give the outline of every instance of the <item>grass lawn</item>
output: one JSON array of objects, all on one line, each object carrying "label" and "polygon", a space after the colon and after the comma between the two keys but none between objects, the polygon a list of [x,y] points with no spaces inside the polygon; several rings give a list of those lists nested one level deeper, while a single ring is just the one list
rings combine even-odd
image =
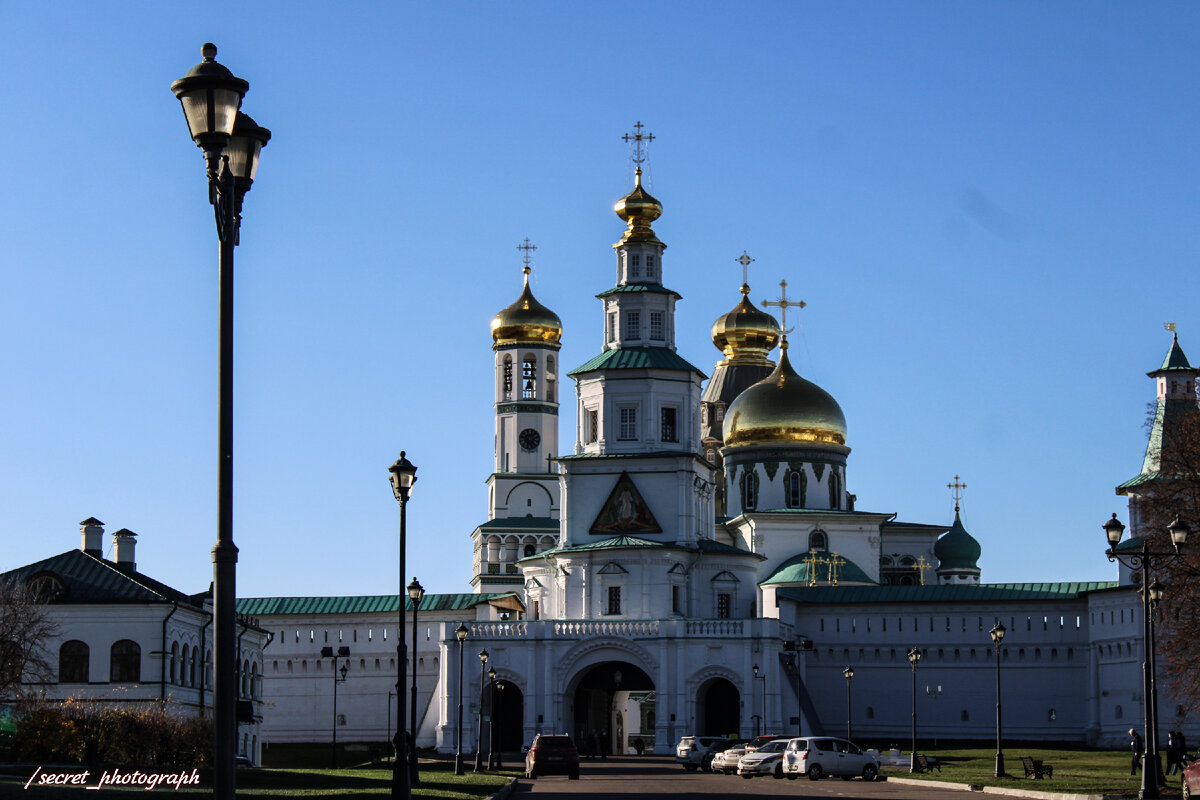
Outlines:
[{"label": "grass lawn", "polygon": [[[390,795],[391,770],[387,767],[365,765],[343,769],[239,769],[237,776],[238,798],[336,797],[341,798],[376,798]],[[421,785],[413,788],[413,797],[425,800],[474,800],[491,795],[518,773],[514,771],[475,774],[469,771],[463,776],[453,775],[453,763],[434,761],[421,764]],[[30,800],[80,800],[90,797],[82,787],[50,787],[30,786],[29,791],[18,795],[25,779],[0,777],[0,797],[26,797]],[[201,786],[181,788],[177,793],[172,786],[159,786],[154,791],[183,795],[212,797],[211,774],[202,773]],[[146,788],[127,788],[105,787],[101,796],[107,800],[146,800]]]},{"label": "grass lawn", "polygon": [[[928,773],[909,774],[906,768],[885,767],[882,774],[917,779],[1027,789],[1087,794],[1102,794],[1113,797],[1136,797],[1141,784],[1141,775],[1129,776],[1131,754],[1123,751],[1028,748],[1019,746],[1011,749],[1005,748],[1005,770],[1010,778],[995,779],[995,749],[947,749],[929,748],[918,751],[928,756],[937,758],[942,763],[942,772],[934,770]],[[1054,779],[1025,779],[1021,756],[1030,756],[1054,767]],[[1180,775],[1169,778],[1162,792],[1164,798],[1179,797]]]}]

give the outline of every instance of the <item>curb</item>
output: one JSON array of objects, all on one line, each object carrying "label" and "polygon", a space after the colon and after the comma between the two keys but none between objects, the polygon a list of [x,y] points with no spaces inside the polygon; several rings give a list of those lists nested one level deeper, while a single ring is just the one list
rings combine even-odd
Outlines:
[{"label": "curb", "polygon": [[1047,791],[991,786],[981,787],[977,785],[902,778],[888,776],[886,781],[903,785],[916,785],[953,790],[979,792],[988,794],[1014,797],[1029,798],[1036,800],[1105,800],[1109,797],[1118,797],[1100,794],[1083,794]]},{"label": "curb", "polygon": [[513,777],[505,786],[502,787],[495,793],[490,796],[488,800],[505,800],[515,789],[517,782],[517,778]]}]

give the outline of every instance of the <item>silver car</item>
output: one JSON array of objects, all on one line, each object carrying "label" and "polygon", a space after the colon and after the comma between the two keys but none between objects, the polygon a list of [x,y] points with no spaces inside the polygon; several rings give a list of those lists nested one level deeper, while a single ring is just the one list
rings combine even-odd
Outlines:
[{"label": "silver car", "polygon": [[880,769],[875,757],[865,752],[847,740],[830,737],[803,737],[791,739],[787,744],[782,759],[782,772],[788,779],[794,779],[800,775],[807,775],[810,780],[817,780],[823,777],[836,775],[846,780],[859,776],[868,781],[875,780]]},{"label": "silver car", "polygon": [[676,753],[676,760],[686,771],[694,771],[698,769],[707,770],[716,754],[727,748],[731,743],[727,738],[721,737],[683,736],[677,746]]},{"label": "silver car", "polygon": [[737,773],[744,778],[748,779],[758,775],[771,775],[776,778],[784,777],[782,766],[782,758],[789,741],[785,740],[776,740],[768,742],[753,752],[742,755],[738,761]]}]

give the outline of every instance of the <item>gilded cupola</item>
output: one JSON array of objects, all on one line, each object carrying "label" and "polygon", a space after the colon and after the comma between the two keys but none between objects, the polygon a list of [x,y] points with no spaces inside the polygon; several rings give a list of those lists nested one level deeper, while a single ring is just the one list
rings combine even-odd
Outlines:
[{"label": "gilded cupola", "polygon": [[642,171],[639,165],[635,172],[635,186],[633,190],[614,205],[614,211],[628,226],[621,239],[613,247],[619,247],[631,243],[651,243],[665,246],[657,237],[651,227],[651,223],[662,215],[663,209],[662,204],[642,187]]},{"label": "gilded cupola", "polygon": [[728,407],[724,420],[722,440],[726,448],[751,445],[807,444],[846,446],[846,422],[842,410],[834,398],[822,388],[798,375],[791,366],[787,354],[787,341],[785,336],[780,344],[781,352],[778,364],[769,376],[745,390]]},{"label": "gilded cupola", "polygon": [[750,287],[744,283],[741,288],[742,298],[737,306],[714,322],[712,328],[712,339],[715,346],[724,353],[726,358],[717,365],[744,364],[770,365],[768,354],[780,340],[780,326],[773,316],[754,307],[748,298]]},{"label": "gilded cupola", "polygon": [[495,348],[510,346],[516,344],[559,344],[562,336],[562,324],[558,316],[536,300],[529,286],[530,267],[526,265],[524,269],[524,288],[518,300],[495,315],[491,323],[491,331]]}]

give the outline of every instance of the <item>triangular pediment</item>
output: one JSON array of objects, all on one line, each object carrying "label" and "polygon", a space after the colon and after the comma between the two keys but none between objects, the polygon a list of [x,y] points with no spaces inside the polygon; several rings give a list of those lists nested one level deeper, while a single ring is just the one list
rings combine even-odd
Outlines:
[{"label": "triangular pediment", "polygon": [[657,522],[628,473],[622,472],[608,498],[590,529],[590,534],[608,535],[630,533],[661,533],[662,529]]},{"label": "triangular pediment", "polygon": [[617,563],[615,562],[609,562],[604,567],[599,570],[599,574],[627,574],[627,570]]},{"label": "triangular pediment", "polygon": [[710,580],[713,582],[731,582],[736,583],[740,581],[734,574],[728,571],[721,571]]}]

